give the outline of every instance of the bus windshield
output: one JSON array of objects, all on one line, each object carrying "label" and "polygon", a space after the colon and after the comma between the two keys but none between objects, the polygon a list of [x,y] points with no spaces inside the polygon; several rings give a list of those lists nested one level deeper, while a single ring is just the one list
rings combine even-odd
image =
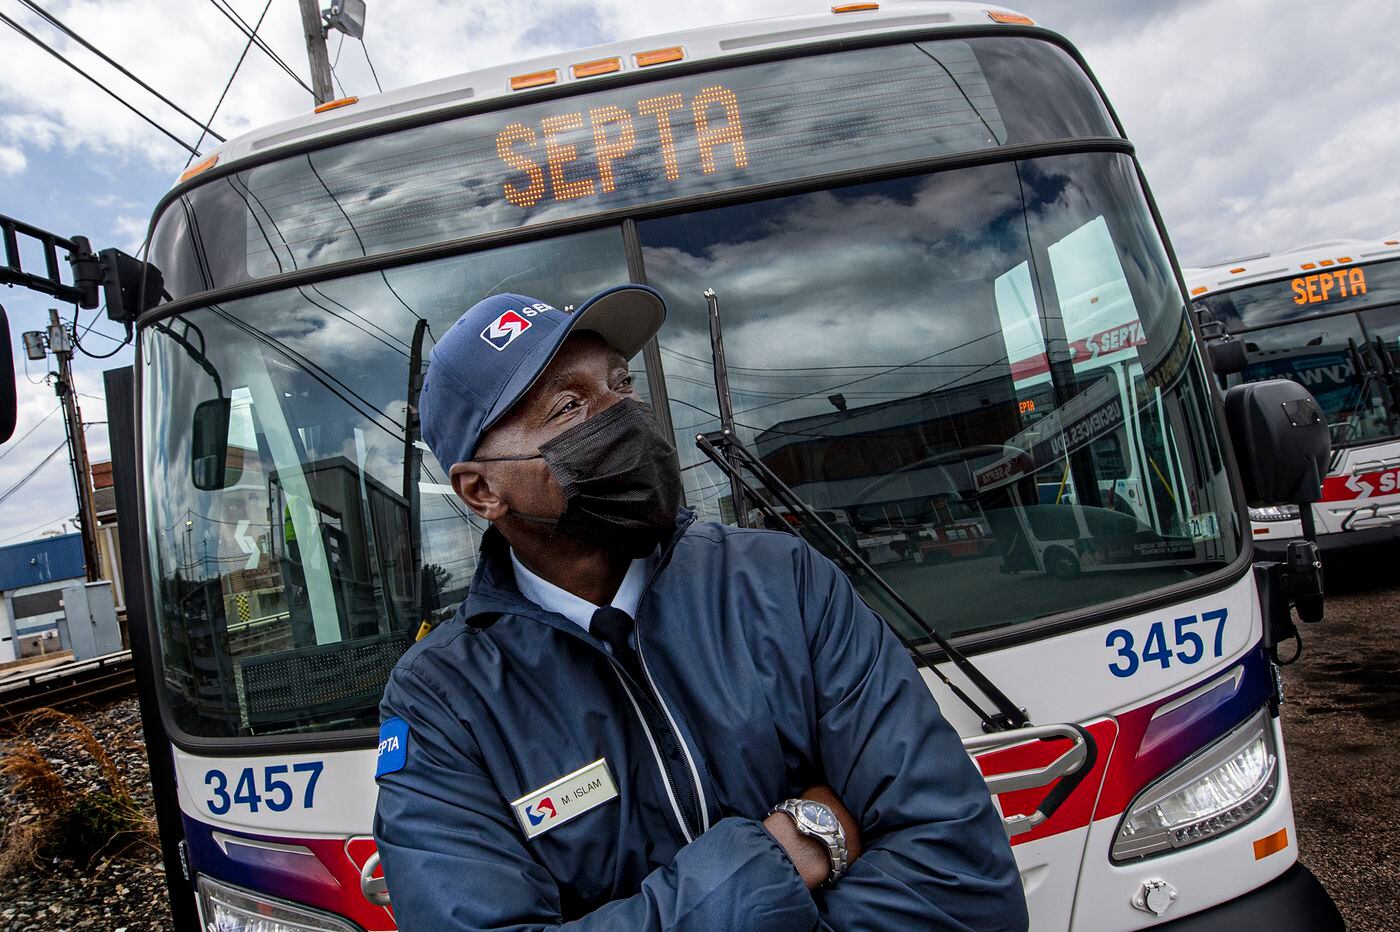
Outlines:
[{"label": "bus windshield", "polygon": [[1287,377],[1312,391],[1326,414],[1335,447],[1371,443],[1400,436],[1400,408],[1397,404],[1395,375],[1400,358],[1400,260],[1301,273],[1295,277],[1227,291],[1197,299],[1196,306],[1243,339],[1249,364],[1242,372],[1229,378],[1230,383]]},{"label": "bus windshield", "polygon": [[[762,516],[734,503],[727,480],[695,447],[695,435],[718,427],[704,292],[713,287],[723,301],[730,389],[740,438],[946,635],[974,639],[1073,619],[1074,612],[1188,582],[1233,563],[1241,534],[1192,328],[1130,156],[1101,150],[1008,159],[691,209],[339,276],[214,304],[194,303],[142,328],[141,366],[148,546],[167,703],[181,731],[212,738],[373,728],[386,674],[425,622],[448,616],[471,583],[483,525],[467,512],[416,433],[415,396],[432,342],[476,299],[507,289],[563,306],[630,278],[658,287],[670,309],[656,348],[634,362],[641,390],[675,430],[688,504],[705,520],[759,524]],[[872,589],[862,592],[894,624],[905,623]],[[1009,118],[1017,107],[996,94],[987,103]]]}]

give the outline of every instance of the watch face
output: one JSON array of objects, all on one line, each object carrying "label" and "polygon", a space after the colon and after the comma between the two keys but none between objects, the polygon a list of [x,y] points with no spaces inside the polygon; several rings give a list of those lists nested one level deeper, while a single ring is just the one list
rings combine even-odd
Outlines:
[{"label": "watch face", "polygon": [[835,832],[838,827],[838,822],[833,812],[826,805],[804,800],[800,805],[800,811],[803,818],[823,832]]}]

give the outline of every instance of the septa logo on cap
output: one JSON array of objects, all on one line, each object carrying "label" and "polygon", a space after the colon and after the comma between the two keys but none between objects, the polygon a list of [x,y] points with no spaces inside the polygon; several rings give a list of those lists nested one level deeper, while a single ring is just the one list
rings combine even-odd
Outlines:
[{"label": "septa logo on cap", "polygon": [[481,338],[498,351],[504,350],[518,337],[533,325],[515,310],[509,310],[502,314],[481,332]]}]

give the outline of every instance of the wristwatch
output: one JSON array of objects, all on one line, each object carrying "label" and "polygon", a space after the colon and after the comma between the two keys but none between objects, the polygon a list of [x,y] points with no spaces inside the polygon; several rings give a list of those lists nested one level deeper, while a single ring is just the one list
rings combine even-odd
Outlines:
[{"label": "wristwatch", "polygon": [[830,871],[822,886],[834,885],[848,869],[848,850],[844,830],[835,814],[828,806],[810,799],[790,798],[775,806],[769,814],[782,812],[792,818],[799,832],[820,842],[827,848],[830,860]]}]

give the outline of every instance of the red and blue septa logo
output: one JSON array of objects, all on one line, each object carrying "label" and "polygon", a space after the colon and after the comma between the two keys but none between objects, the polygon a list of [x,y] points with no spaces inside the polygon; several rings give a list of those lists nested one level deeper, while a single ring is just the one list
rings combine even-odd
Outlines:
[{"label": "red and blue septa logo", "polygon": [[508,346],[517,338],[532,326],[528,320],[515,310],[509,310],[499,316],[481,332],[481,338],[499,352]]},{"label": "red and blue septa logo", "polygon": [[551,819],[557,816],[557,812],[551,798],[546,796],[535,805],[526,807],[526,814],[532,826],[537,826],[547,819]]}]

